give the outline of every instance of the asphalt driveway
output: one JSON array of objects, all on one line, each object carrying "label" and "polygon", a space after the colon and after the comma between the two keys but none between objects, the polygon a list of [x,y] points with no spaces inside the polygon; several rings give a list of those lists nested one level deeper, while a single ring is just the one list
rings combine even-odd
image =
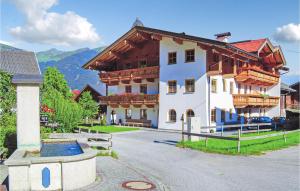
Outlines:
[{"label": "asphalt driveway", "polygon": [[125,162],[147,175],[163,183],[169,190],[180,191],[231,190],[262,191],[269,190],[276,191],[287,190],[291,191],[300,189],[299,180],[300,182],[299,150],[299,146],[269,153],[265,155],[248,157],[240,156],[230,156],[205,153],[188,149],[183,149],[175,147],[176,142],[180,139],[181,134],[164,132],[148,131],[138,131],[118,134],[113,134],[113,148],[119,155],[120,161]]}]

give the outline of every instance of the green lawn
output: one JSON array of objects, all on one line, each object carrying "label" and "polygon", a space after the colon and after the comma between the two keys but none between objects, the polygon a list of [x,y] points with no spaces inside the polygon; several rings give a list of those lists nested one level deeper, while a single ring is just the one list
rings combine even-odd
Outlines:
[{"label": "green lawn", "polygon": [[[300,131],[288,134],[287,133],[286,138],[287,142],[285,143],[282,135],[278,136],[260,139],[253,140],[241,141],[240,153],[237,152],[237,141],[224,140],[218,139],[209,138],[207,148],[205,145],[205,140],[201,140],[196,142],[186,141],[184,143],[184,147],[185,147],[206,152],[215,153],[234,155],[257,155],[265,153],[267,151],[271,151],[289,147],[289,146],[298,145],[300,142]],[[245,134],[242,134],[242,137],[251,136],[257,136],[257,133],[249,133]],[[258,135],[277,133],[273,131],[271,132],[262,132]],[[176,145],[183,148],[182,141]]]},{"label": "green lawn", "polygon": [[94,130],[107,133],[124,132],[128,131],[132,131],[139,130],[139,128],[128,127],[120,126],[111,126],[113,125],[106,126],[94,125],[96,126],[89,127],[83,126],[79,126],[80,128],[84,128],[92,130]]}]

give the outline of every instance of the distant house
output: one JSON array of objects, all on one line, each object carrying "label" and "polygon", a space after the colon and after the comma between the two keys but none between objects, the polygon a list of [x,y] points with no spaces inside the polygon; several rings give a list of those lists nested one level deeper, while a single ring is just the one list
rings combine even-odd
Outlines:
[{"label": "distant house", "polygon": [[93,100],[95,100],[98,104],[99,102],[99,114],[102,113],[106,113],[107,109],[107,106],[102,104],[100,104],[100,102],[99,97],[103,95],[97,90],[98,89],[89,84],[87,84],[81,91],[77,90],[73,90],[72,92],[74,96],[74,100],[78,102],[79,101],[81,97],[84,92],[90,92],[93,98]]},{"label": "distant house", "polygon": [[298,82],[291,85],[290,86],[284,83],[281,83],[281,96],[280,100],[281,116],[287,116],[287,113],[289,113],[289,116],[299,113],[300,113],[299,98],[299,86],[300,82]]}]

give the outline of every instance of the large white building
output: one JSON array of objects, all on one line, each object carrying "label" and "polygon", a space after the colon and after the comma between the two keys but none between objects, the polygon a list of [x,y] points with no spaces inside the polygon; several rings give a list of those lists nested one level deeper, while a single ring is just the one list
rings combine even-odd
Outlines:
[{"label": "large white building", "polygon": [[232,43],[225,42],[230,32],[217,35],[218,39],[214,40],[191,36],[184,33],[177,33],[144,27],[139,23],[83,66],[87,69],[98,70],[101,81],[107,84],[106,96],[100,98],[102,104],[107,104],[107,123],[138,124],[165,129],[180,129],[182,114],[185,121],[187,117],[200,116],[202,126],[210,126],[229,123],[242,122],[248,117],[257,116],[267,116],[272,117],[280,115],[279,99],[280,93],[280,75],[279,71],[286,63],[280,47],[274,47],[268,39],[251,40]]}]

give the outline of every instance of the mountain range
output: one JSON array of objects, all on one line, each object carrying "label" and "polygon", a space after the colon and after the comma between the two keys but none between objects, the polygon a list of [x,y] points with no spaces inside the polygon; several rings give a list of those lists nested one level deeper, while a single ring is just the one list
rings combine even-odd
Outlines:
[{"label": "mountain range", "polygon": [[[36,52],[36,54],[41,71],[44,75],[45,70],[49,67],[55,67],[62,73],[63,73],[71,89],[81,89],[88,84],[92,85],[96,89],[101,93],[103,93],[105,87],[100,81],[98,76],[98,72],[94,71],[88,70],[81,68],[84,64],[95,56],[106,47],[99,47],[93,49],[87,48],[83,48],[71,51],[64,51],[53,48],[46,51]],[[13,51],[22,50],[17,48],[3,44],[0,44],[0,50],[6,50]]]}]

